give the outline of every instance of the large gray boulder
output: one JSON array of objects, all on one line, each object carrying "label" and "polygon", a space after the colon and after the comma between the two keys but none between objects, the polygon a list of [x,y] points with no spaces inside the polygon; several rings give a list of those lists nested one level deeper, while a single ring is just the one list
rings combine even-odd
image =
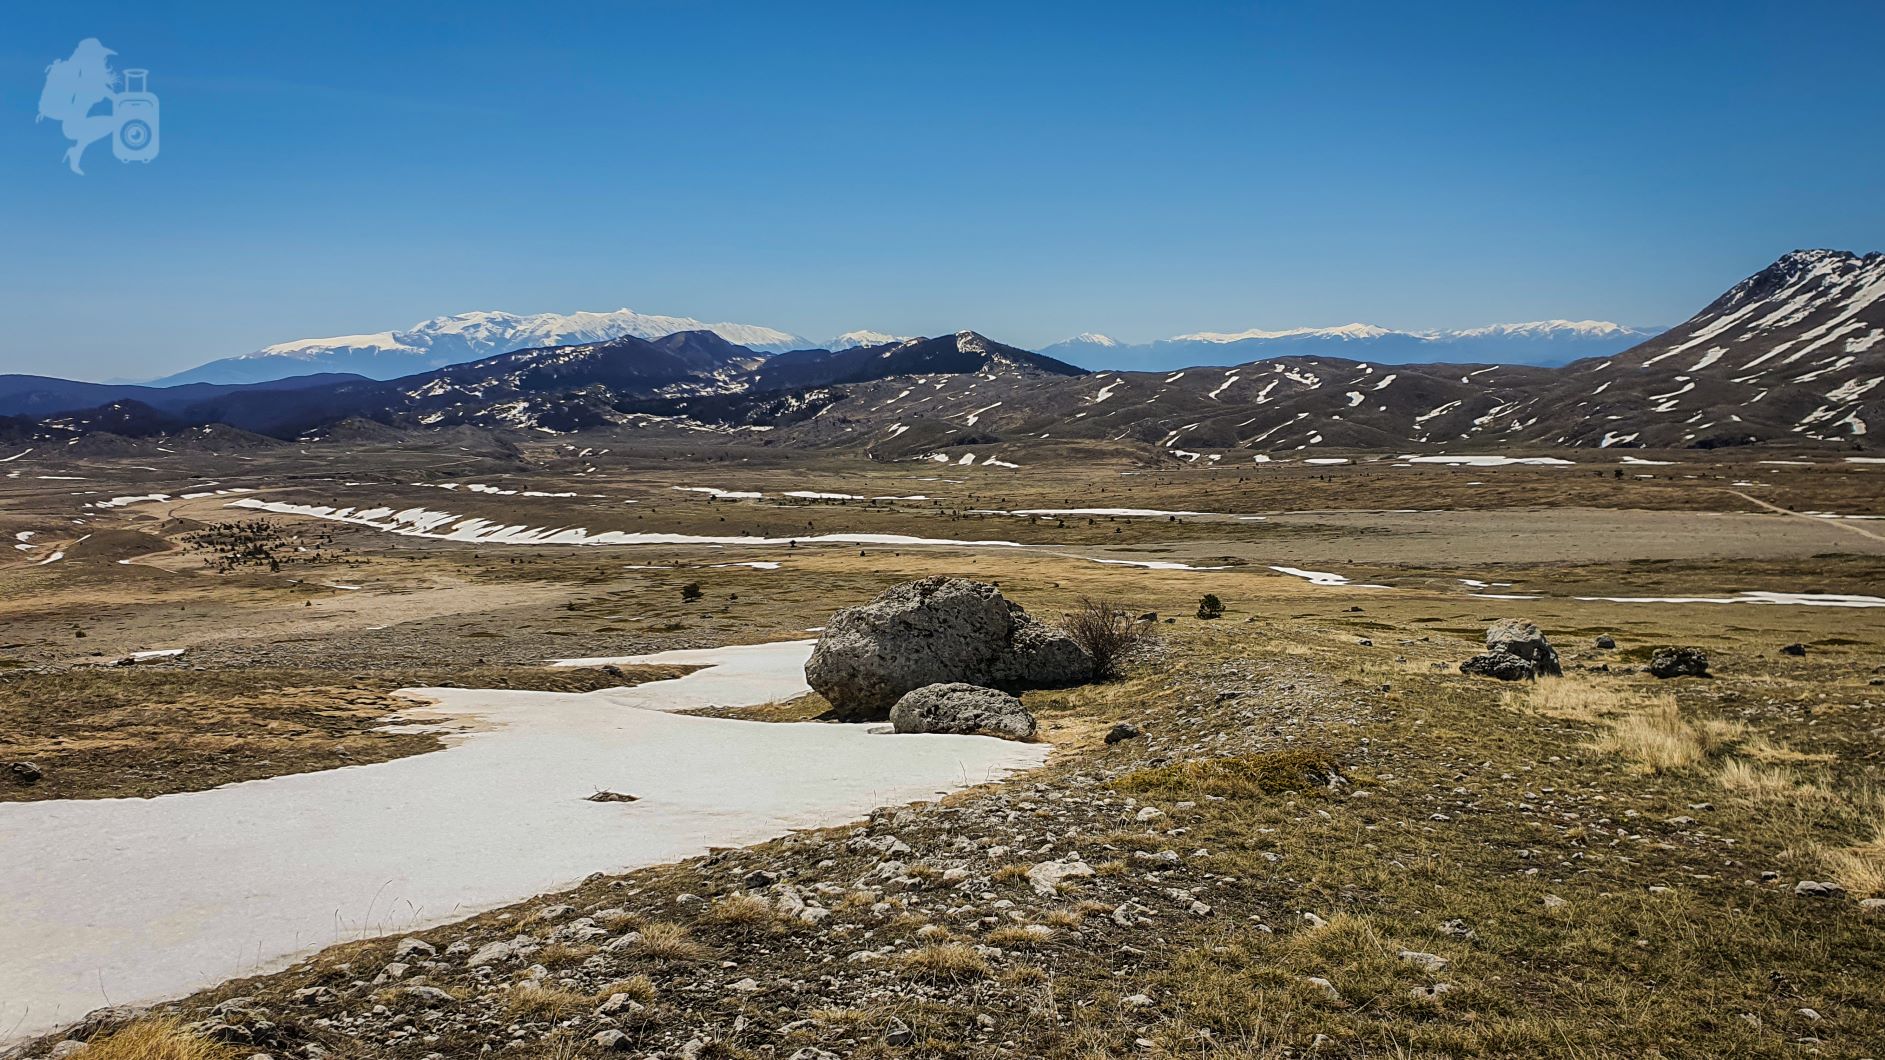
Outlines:
[{"label": "large gray boulder", "polygon": [[1539,627],[1532,623],[1508,619],[1494,622],[1486,634],[1486,649],[1489,654],[1503,653],[1516,656],[1530,664],[1537,675],[1561,675],[1562,671],[1558,656]]},{"label": "large gray boulder", "polygon": [[1036,731],[1037,721],[1014,696],[994,689],[958,682],[927,685],[903,694],[890,709],[890,720],[895,731],[901,733],[989,734],[1017,739],[1030,739]]},{"label": "large gray boulder", "polygon": [[830,702],[838,718],[855,721],[883,719],[903,694],[931,684],[960,682],[1000,689],[1067,686],[1092,679],[1093,659],[1065,634],[1034,619],[989,584],[937,576],[892,587],[868,604],[838,611],[828,622],[805,668],[807,683]]}]

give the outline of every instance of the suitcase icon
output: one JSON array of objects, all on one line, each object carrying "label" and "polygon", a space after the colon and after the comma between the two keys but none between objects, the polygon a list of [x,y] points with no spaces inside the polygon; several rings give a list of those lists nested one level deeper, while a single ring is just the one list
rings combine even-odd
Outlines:
[{"label": "suitcase icon", "polygon": [[114,95],[112,115],[117,124],[113,137],[113,155],[122,162],[149,162],[159,154],[159,101],[156,95],[148,91],[148,71],[143,69],[126,69],[123,73],[126,88]]}]

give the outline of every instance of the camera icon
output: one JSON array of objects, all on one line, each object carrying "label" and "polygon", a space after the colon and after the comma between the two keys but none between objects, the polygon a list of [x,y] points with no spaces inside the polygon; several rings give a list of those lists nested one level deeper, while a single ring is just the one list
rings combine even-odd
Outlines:
[{"label": "camera icon", "polygon": [[148,69],[128,69],[123,71],[125,90],[113,94],[111,118],[114,124],[112,143],[113,155],[121,162],[149,162],[159,154],[159,98],[148,90]]}]

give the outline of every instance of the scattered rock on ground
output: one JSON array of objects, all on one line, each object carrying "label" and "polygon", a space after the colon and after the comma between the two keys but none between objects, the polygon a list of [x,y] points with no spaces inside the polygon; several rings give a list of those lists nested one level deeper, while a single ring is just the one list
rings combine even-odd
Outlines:
[{"label": "scattered rock on ground", "polygon": [[1612,650],[1616,648],[1616,642],[1614,638],[1608,635],[1600,635],[1595,640],[1595,648],[1606,650]]},{"label": "scattered rock on ground", "polygon": [[1092,678],[1093,659],[1064,633],[1045,625],[1005,598],[993,585],[938,576],[893,587],[866,605],[840,610],[830,618],[806,667],[807,682],[833,705],[835,715],[844,720],[881,720],[903,694],[928,685],[959,681],[1003,689],[1073,685]]},{"label": "scattered rock on ground", "polygon": [[1474,656],[1459,665],[1463,674],[1488,676],[1507,681],[1531,679],[1537,675],[1532,663],[1516,655],[1506,652],[1486,652]]},{"label": "scattered rock on ground", "polygon": [[1682,676],[1708,676],[1708,656],[1702,649],[1691,647],[1664,647],[1655,649],[1647,670],[1658,678],[1670,678]]},{"label": "scattered rock on ground", "polygon": [[1802,657],[1806,655],[1806,649],[1804,644],[1796,642],[1783,646],[1780,650],[1782,654],[1798,657]]},{"label": "scattered rock on ground", "polygon": [[1115,725],[1109,730],[1104,739],[1105,744],[1110,745],[1136,738],[1142,735],[1142,729],[1133,723],[1122,722]]},{"label": "scattered rock on ground", "polygon": [[8,774],[18,783],[30,785],[40,780],[44,774],[42,769],[35,764],[30,762],[21,761],[12,763],[7,767]]},{"label": "scattered rock on ground", "polygon": [[891,709],[889,717],[897,733],[939,733],[962,734],[984,733],[1018,739],[1030,739],[1036,731],[1036,720],[1015,697],[998,690],[960,682],[927,685],[904,694]]}]

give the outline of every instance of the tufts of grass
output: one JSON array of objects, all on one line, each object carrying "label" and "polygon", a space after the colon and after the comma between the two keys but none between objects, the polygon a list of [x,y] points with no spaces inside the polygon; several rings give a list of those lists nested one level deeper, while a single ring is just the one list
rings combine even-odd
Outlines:
[{"label": "tufts of grass", "polygon": [[1636,703],[1635,697],[1626,690],[1609,685],[1563,677],[1540,678],[1524,689],[1508,690],[1502,694],[1502,702],[1508,709],[1562,719],[1594,723],[1629,711]]},{"label": "tufts of grass", "polygon": [[586,1010],[594,1003],[589,995],[557,987],[529,986],[514,984],[505,998],[505,1009],[513,1018],[541,1022],[556,1022]]},{"label": "tufts of grass", "polygon": [[987,933],[986,940],[988,944],[1005,948],[1025,948],[1043,945],[1053,940],[1057,933],[1053,927],[1045,924],[1011,924],[997,927]]},{"label": "tufts of grass", "polygon": [[618,993],[627,994],[631,1000],[645,1005],[653,1003],[657,995],[656,986],[647,975],[637,975],[627,979],[610,983],[601,987],[595,992],[594,999],[599,1003]]},{"label": "tufts of grass", "polygon": [[634,946],[635,953],[652,959],[685,962],[703,960],[711,954],[708,947],[693,939],[685,926],[669,922],[654,922],[646,925],[640,930],[640,938]]},{"label": "tufts of grass", "polygon": [[1187,761],[1130,772],[1114,781],[1114,788],[1131,794],[1166,799],[1194,799],[1212,796],[1227,798],[1257,798],[1324,786],[1336,768],[1333,754],[1322,748],[1291,748],[1234,757]]},{"label": "tufts of grass", "polygon": [[106,1037],[92,1041],[83,1053],[93,1060],[231,1060],[238,1054],[232,1048],[197,1037],[187,1032],[180,1020],[166,1017],[139,1021],[128,1025]]},{"label": "tufts of grass", "polygon": [[903,955],[900,961],[902,969],[913,977],[935,981],[955,982],[986,977],[991,972],[987,962],[973,947],[959,943],[940,943],[925,946]]},{"label": "tufts of grass", "polygon": [[1643,773],[1658,774],[1691,767],[1719,754],[1745,736],[1745,728],[1738,723],[1711,719],[1698,725],[1685,720],[1673,696],[1659,696],[1649,701],[1644,707],[1611,720],[1609,730],[1593,743],[1595,750],[1621,754]]},{"label": "tufts of grass", "polygon": [[597,952],[598,948],[594,945],[553,942],[542,947],[531,956],[534,962],[549,968],[555,968],[578,964]]},{"label": "tufts of grass", "polygon": [[736,894],[721,898],[710,904],[702,916],[703,921],[736,934],[747,935],[761,933],[778,927],[781,921],[772,903],[757,895]]}]

